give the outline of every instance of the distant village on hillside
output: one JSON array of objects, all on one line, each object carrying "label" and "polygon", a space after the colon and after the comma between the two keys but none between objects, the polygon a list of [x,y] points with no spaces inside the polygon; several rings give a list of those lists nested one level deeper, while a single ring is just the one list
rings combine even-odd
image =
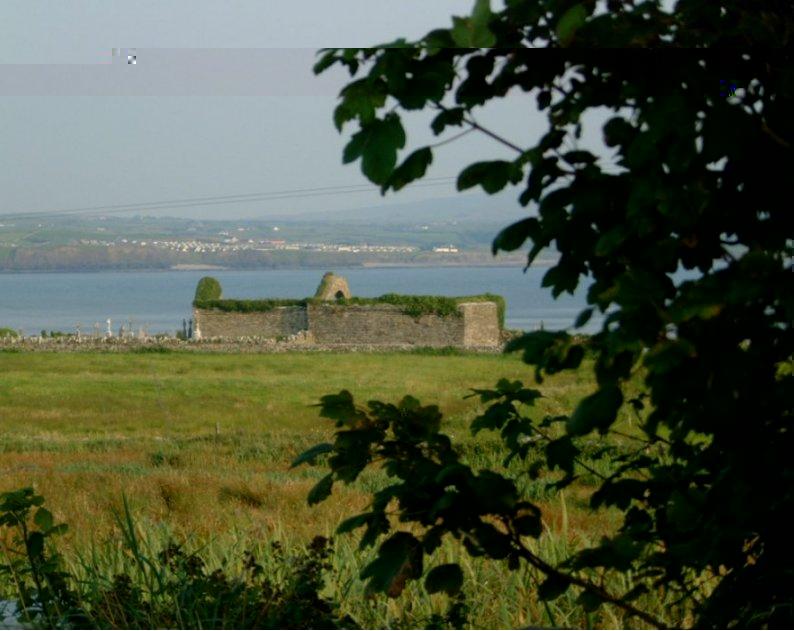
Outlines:
[{"label": "distant village on hillside", "polygon": [[173,218],[96,216],[90,217],[6,220],[0,223],[0,271],[62,271],[126,269],[182,269],[188,266],[205,265],[230,268],[319,267],[330,265],[468,265],[521,264],[523,256],[500,255],[497,261],[490,252],[490,243],[496,232],[493,228],[470,222],[445,221],[378,226],[361,223],[340,224],[305,221],[283,222],[246,221],[242,220],[212,221]]}]

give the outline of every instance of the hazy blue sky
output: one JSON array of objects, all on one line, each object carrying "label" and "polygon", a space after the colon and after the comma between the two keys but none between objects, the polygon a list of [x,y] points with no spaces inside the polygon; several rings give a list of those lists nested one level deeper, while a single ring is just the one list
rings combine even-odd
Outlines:
[{"label": "hazy blue sky", "polygon": [[[343,77],[340,73],[315,78],[310,71],[318,47],[371,45],[403,35],[417,37],[433,27],[449,25],[450,14],[464,14],[471,8],[469,0],[322,0],[169,0],[71,0],[67,2],[32,0],[3,0],[0,7],[0,213],[9,213],[363,183],[357,166],[342,167],[340,155],[346,139],[335,131],[330,118]],[[384,200],[375,192],[211,207],[194,211],[199,216],[253,217],[264,212],[330,210],[451,195],[453,187],[418,188]],[[545,123],[526,97],[510,99],[482,114],[482,120],[518,142],[531,141]],[[473,134],[439,150],[430,176],[452,176],[474,159],[506,156],[505,150],[487,138]],[[137,65],[110,64],[113,47],[136,47]],[[415,143],[431,138],[421,115],[409,123]],[[184,208],[172,214],[190,214]]]}]

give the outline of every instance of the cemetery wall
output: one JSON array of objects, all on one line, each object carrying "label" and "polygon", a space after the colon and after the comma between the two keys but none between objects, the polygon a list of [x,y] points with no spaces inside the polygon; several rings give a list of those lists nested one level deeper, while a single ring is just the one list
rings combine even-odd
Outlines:
[{"label": "cemetery wall", "polygon": [[332,347],[357,346],[396,347],[436,347],[495,348],[502,344],[502,336],[496,304],[491,302],[472,302],[459,305],[459,314],[445,315],[426,314],[417,317],[405,313],[398,305],[369,305],[309,304],[305,306],[278,307],[268,311],[243,313],[204,309],[194,309],[194,320],[203,339],[217,338],[230,340],[245,337],[299,340],[302,344]]}]

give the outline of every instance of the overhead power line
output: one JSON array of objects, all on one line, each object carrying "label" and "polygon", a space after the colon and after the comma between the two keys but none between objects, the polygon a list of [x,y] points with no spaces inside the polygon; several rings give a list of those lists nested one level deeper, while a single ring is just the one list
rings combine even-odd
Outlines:
[{"label": "overhead power line", "polygon": [[[290,199],[371,192],[375,189],[368,183],[358,185],[343,185],[320,187],[291,189],[268,192],[189,198],[99,206],[70,208],[42,211],[36,211],[0,214],[0,218],[7,219],[16,218],[49,217],[65,215],[96,214],[119,214],[142,210],[162,210],[197,206],[195,207],[251,202],[272,201]],[[412,186],[416,188],[424,188],[445,186],[455,181],[454,177],[429,178]]]}]

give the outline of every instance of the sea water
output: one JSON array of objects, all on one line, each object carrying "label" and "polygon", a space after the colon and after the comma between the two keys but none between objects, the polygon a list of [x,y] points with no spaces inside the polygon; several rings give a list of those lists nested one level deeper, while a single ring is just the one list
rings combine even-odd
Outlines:
[{"label": "sea water", "polygon": [[[27,335],[38,334],[41,330],[74,332],[79,324],[82,334],[91,334],[97,326],[104,333],[109,318],[114,334],[131,323],[134,331],[144,326],[149,333],[174,333],[182,328],[182,320],[191,318],[191,304],[198,279],[208,274],[217,278],[222,285],[224,298],[302,298],[313,295],[324,270],[296,269],[297,270],[105,272],[70,273],[0,273],[0,326],[22,331]],[[571,327],[578,313],[585,305],[586,286],[581,286],[574,296],[564,295],[554,301],[549,289],[540,287],[546,268],[531,268],[525,273],[518,267],[390,267],[386,268],[340,268],[333,271],[347,277],[353,296],[373,297],[389,293],[459,296],[490,292],[502,295],[507,300],[506,326],[513,329],[534,330],[538,328],[557,329]],[[600,328],[600,318],[594,318],[582,331],[591,332]]]}]

